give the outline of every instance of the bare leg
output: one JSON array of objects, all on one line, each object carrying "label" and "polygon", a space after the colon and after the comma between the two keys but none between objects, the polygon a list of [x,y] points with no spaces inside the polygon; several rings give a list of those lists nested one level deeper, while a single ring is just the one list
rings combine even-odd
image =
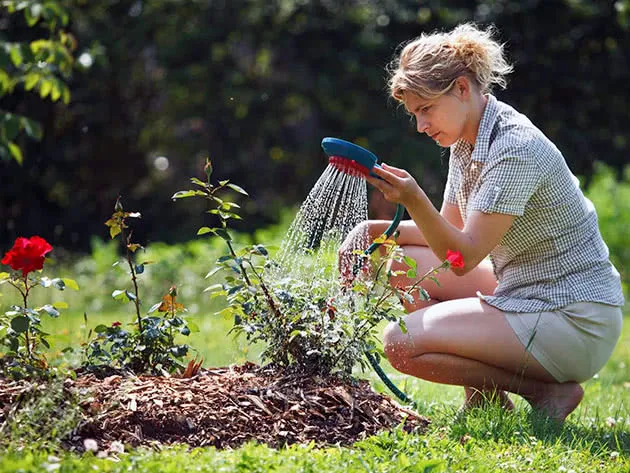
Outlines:
[{"label": "bare leg", "polygon": [[478,298],[466,298],[440,303],[414,312],[406,318],[407,334],[403,334],[397,324],[390,324],[386,330],[384,340],[385,353],[393,366],[400,371],[423,379],[440,383],[466,386],[483,392],[507,391],[521,395],[535,408],[561,422],[576,408],[583,396],[583,390],[578,383],[558,383],[525,349],[510,327],[501,311],[486,304]]},{"label": "bare leg", "polygon": [[[422,301],[416,298],[412,304],[402,301],[408,313],[445,301],[475,296],[478,290],[484,294],[491,294],[495,291],[497,284],[490,261],[483,261],[473,270],[461,278],[448,271],[443,271],[436,275],[439,285],[430,279],[420,284],[431,296],[431,301]],[[464,410],[474,407],[482,407],[490,400],[498,400],[504,408],[511,410],[515,406],[504,391],[491,389],[480,389],[464,386],[465,396]],[[418,274],[422,275],[431,269],[440,266],[441,262],[427,246],[404,246],[405,255],[412,257],[416,261]],[[401,276],[390,279],[393,286],[401,288],[408,287],[417,281]],[[406,266],[395,264],[392,269],[397,270],[405,270]]]}]

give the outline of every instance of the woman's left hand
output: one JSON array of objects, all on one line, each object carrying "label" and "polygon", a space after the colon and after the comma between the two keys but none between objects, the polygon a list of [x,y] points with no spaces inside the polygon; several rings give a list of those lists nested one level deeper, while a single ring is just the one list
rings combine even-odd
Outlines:
[{"label": "woman's left hand", "polygon": [[423,192],[413,177],[405,170],[387,165],[383,163],[381,167],[373,167],[372,172],[383,179],[378,179],[371,176],[367,176],[367,181],[382,192],[386,200],[395,203],[399,203],[408,208]]}]

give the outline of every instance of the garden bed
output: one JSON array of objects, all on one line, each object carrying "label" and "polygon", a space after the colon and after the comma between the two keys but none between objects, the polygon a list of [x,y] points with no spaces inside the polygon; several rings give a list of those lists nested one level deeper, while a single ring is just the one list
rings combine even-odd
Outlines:
[{"label": "garden bed", "polygon": [[[276,447],[284,445],[314,441],[317,445],[334,444],[346,445],[368,436],[393,428],[402,423],[405,430],[422,432],[429,423],[427,419],[398,405],[389,398],[373,391],[367,381],[345,381],[338,378],[323,378],[292,373],[280,375],[274,370],[249,363],[227,368],[202,370],[198,375],[189,378],[110,375],[101,379],[91,374],[65,380],[64,389],[71,393],[79,394],[83,420],[68,440],[68,449],[84,450],[86,438],[96,440],[99,450],[108,450],[114,442],[135,446],[155,446],[161,444],[184,443],[193,447],[212,446],[219,448],[234,448],[252,440]],[[5,421],[4,417],[18,396],[28,390],[27,385],[0,381],[0,421]]]}]

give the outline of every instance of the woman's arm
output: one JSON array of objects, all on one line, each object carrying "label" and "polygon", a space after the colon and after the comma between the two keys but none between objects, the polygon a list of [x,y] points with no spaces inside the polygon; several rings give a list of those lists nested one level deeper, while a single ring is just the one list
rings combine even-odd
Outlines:
[{"label": "woman's arm", "polygon": [[515,216],[501,213],[485,213],[478,211],[472,212],[465,225],[453,215],[455,210],[448,207],[444,213],[450,215],[450,220],[436,209],[423,191],[416,182],[406,171],[388,166],[384,163],[382,168],[374,168],[373,172],[380,176],[383,180],[368,177],[368,181],[382,192],[388,201],[402,203],[406,208],[413,221],[422,226],[422,235],[426,243],[437,257],[441,259],[445,259],[447,250],[459,251],[464,257],[465,265],[463,269],[451,268],[456,275],[462,275],[475,268],[490,252],[497,245],[513,223]]},{"label": "woman's arm", "polygon": [[[422,232],[413,220],[402,220],[398,227],[399,235],[397,239],[398,245],[403,246],[408,245],[427,246],[426,240]],[[444,218],[454,226],[459,229],[463,229],[463,222],[460,214],[459,209],[456,205],[444,201],[440,213]],[[370,220],[366,222],[369,239],[373,240],[385,232],[391,223],[391,220]]]}]

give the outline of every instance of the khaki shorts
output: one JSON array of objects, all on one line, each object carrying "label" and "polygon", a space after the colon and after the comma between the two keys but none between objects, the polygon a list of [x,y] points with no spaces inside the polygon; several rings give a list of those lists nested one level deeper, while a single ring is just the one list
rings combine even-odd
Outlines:
[{"label": "khaki shorts", "polygon": [[622,311],[620,307],[592,302],[578,302],[554,311],[527,313],[504,312],[506,319],[520,340],[537,361],[559,382],[575,381],[582,382],[593,377],[604,365],[610,357],[620,336],[622,324]]}]

